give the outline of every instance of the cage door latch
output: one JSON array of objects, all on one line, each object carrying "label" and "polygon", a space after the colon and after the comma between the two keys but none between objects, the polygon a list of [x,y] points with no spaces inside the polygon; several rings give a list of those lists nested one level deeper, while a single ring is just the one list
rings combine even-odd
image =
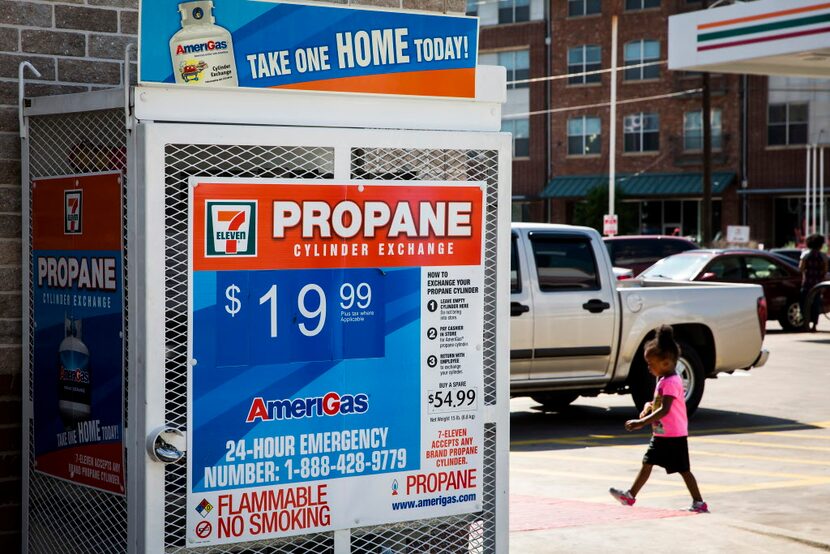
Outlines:
[{"label": "cage door latch", "polygon": [[147,445],[149,455],[155,461],[166,464],[177,463],[185,459],[186,453],[186,440],[185,433],[178,429],[170,427],[160,427],[150,434]]}]

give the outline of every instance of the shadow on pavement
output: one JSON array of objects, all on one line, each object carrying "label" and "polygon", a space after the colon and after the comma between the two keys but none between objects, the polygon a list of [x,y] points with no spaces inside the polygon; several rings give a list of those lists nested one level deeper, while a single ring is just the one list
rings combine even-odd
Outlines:
[{"label": "shadow on pavement", "polygon": [[[591,406],[573,405],[559,413],[543,412],[535,409],[511,412],[511,451],[542,450],[554,450],[632,444],[641,444],[645,437],[650,436],[650,431],[645,429],[631,434],[624,430],[624,421],[636,416],[632,407],[616,407],[604,408]],[[698,436],[749,433],[756,431],[771,432],[816,429],[816,427],[793,420],[762,415],[721,410],[700,408],[690,422],[691,436]]]}]

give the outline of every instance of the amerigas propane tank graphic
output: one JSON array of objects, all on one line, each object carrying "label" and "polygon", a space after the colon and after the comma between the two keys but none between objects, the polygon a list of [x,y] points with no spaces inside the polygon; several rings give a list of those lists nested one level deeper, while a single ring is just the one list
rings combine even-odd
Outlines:
[{"label": "amerigas propane tank graphic", "polygon": [[91,386],[90,353],[88,348],[82,340],[82,321],[66,315],[64,323],[64,330],[65,338],[61,341],[58,351],[58,399],[60,416],[65,428],[69,428],[81,421],[89,419],[91,415]]},{"label": "amerigas propane tank graphic", "polygon": [[38,179],[32,182],[32,245],[29,277],[32,307],[31,357],[32,413],[34,436],[34,467],[37,472],[116,494],[124,494],[123,441],[124,388],[124,331],[122,184],[121,173],[114,172]]},{"label": "amerigas propane tank graphic", "polygon": [[215,24],[214,8],[212,0],[187,2],[180,4],[181,28],[170,40],[171,59],[176,84],[234,87],[238,85],[231,33],[225,29]]}]

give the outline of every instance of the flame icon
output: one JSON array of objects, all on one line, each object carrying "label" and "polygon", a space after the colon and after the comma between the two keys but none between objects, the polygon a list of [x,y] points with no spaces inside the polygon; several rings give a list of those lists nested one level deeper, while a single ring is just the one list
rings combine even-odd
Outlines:
[{"label": "flame icon", "polygon": [[393,496],[398,495],[399,484],[398,483],[397,479],[394,479],[392,485],[392,494]]}]

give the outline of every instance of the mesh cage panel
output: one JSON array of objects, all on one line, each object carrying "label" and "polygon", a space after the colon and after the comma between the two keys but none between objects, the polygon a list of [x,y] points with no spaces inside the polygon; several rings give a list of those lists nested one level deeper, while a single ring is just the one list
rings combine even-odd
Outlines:
[{"label": "mesh cage panel", "polygon": [[[167,422],[182,429],[187,429],[187,388],[188,280],[188,180],[190,176],[211,177],[332,179],[334,171],[334,148],[221,145],[165,145],[166,273],[166,328],[165,409]],[[296,554],[333,552],[332,533],[325,533],[275,541],[250,542],[238,547],[228,546],[187,549],[186,544],[186,464],[170,464],[165,467],[165,544],[167,552],[198,552],[203,553],[236,552],[269,554],[278,552]]]},{"label": "mesh cage panel", "polygon": [[[127,509],[126,498],[80,486],[34,472],[34,421],[27,421],[29,440],[29,534],[28,538],[29,552],[49,554],[115,553],[127,551]],[[54,176],[126,170],[126,128],[122,109],[104,110],[34,117],[29,119],[29,175],[31,179]],[[32,400],[33,380],[33,340],[34,332],[33,295],[31,291],[28,299],[29,327],[28,359],[29,363],[29,400]],[[123,281],[125,297],[124,346],[124,424],[126,429],[127,363],[126,353],[128,334],[126,315],[127,279]],[[124,268],[127,261],[126,220],[126,200],[124,201]],[[124,200],[127,182],[123,178],[122,187]],[[29,213],[29,234],[30,238],[32,217]],[[31,241],[28,246],[31,256],[32,248]]]},{"label": "mesh cage panel", "polygon": [[[165,148],[166,270],[166,380],[165,405],[167,422],[184,430],[187,425],[187,324],[188,180],[190,176],[334,179],[334,148],[231,145],[167,144]],[[350,175],[355,180],[407,180],[483,181],[487,183],[485,249],[484,399],[487,406],[496,404],[496,279],[498,154],[496,150],[352,148]],[[495,552],[496,468],[496,425],[485,424],[482,511],[478,513],[355,529],[351,529],[351,552],[355,554],[490,554]],[[292,538],[213,547],[186,548],[186,464],[170,464],[165,469],[165,544],[167,553],[311,553],[318,554],[334,552],[333,533],[324,533]]]},{"label": "mesh cage panel", "polygon": [[484,396],[486,405],[496,405],[496,303],[498,199],[498,153],[494,150],[426,149],[402,148],[353,148],[351,153],[352,169],[351,174],[353,179],[405,181],[409,180],[462,181],[483,181],[487,184],[485,244],[485,276],[484,299],[485,305],[483,367]]}]

